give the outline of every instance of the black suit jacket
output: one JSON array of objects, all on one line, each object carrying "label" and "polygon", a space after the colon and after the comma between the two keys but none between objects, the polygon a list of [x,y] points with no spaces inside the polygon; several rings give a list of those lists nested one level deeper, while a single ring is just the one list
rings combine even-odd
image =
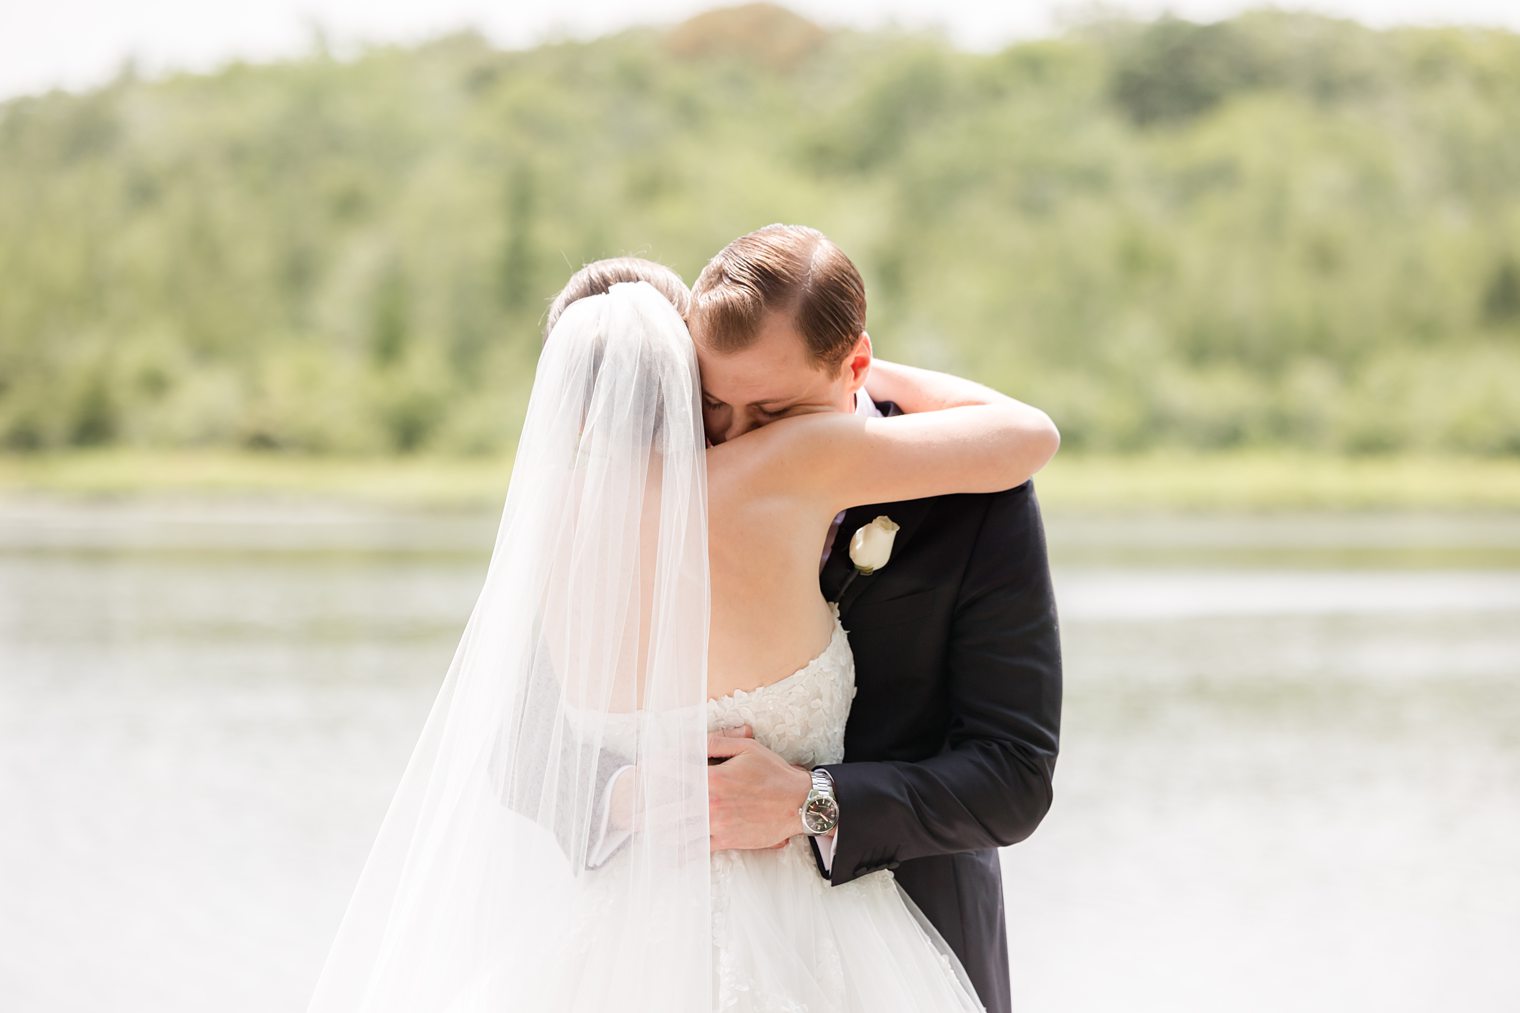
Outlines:
[{"label": "black suit jacket", "polygon": [[[820,875],[836,886],[878,869],[889,869],[961,959],[989,1012],[1006,1013],[1012,1008],[999,850],[1029,837],[1049,809],[1058,744],[1062,687],[1058,621],[1039,506],[1032,480],[1001,493],[955,495],[851,508],[840,525],[819,582],[827,598],[838,601],[856,663],[857,692],[846,724],[844,762],[820,765],[832,775],[841,812],[835,852],[828,872],[811,837]],[[870,576],[856,573],[847,551],[854,531],[881,514],[899,523],[889,562]],[[896,405],[881,404],[884,414],[897,414]]]}]

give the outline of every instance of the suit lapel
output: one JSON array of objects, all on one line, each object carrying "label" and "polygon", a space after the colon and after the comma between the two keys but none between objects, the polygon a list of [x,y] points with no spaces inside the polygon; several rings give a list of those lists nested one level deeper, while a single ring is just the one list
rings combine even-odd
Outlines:
[{"label": "suit lapel", "polygon": [[900,526],[894,537],[891,556],[898,557],[919,529],[932,504],[931,498],[852,508],[848,511],[836,537],[834,547],[825,568],[825,577],[833,577],[835,582],[824,586],[833,593],[828,600],[837,600],[843,617],[857,599],[871,587],[873,576],[857,573],[849,557],[849,544],[856,529],[879,516],[886,515]]},{"label": "suit lapel", "polygon": [[[831,550],[820,577],[820,587],[827,600],[839,602],[841,617],[859,595],[870,586],[871,577],[857,573],[849,556],[849,546],[855,531],[878,516],[887,515],[900,526],[894,538],[892,555],[896,556],[910,540],[929,511],[931,500],[921,499],[887,504],[865,505],[848,509],[835,535]],[[893,401],[876,402],[878,408],[886,418],[903,412]]]},{"label": "suit lapel", "polygon": [[861,506],[848,509],[835,534],[831,549],[820,576],[820,588],[828,601],[840,601],[840,593],[844,590],[854,568],[849,558],[849,544],[855,530],[870,518],[862,519],[871,507]]}]

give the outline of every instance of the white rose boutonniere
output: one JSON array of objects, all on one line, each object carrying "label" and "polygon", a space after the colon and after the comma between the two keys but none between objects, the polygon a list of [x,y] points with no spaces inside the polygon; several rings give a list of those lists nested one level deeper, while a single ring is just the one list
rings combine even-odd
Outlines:
[{"label": "white rose boutonniere", "polygon": [[849,556],[855,568],[841,588],[837,597],[842,599],[844,593],[859,575],[869,576],[886,564],[890,557],[896,533],[900,526],[888,516],[882,515],[857,529],[852,536],[849,547]]},{"label": "white rose boutonniere", "polygon": [[888,562],[899,525],[888,516],[882,515],[856,530],[850,542],[849,551],[850,558],[860,573],[870,575]]}]

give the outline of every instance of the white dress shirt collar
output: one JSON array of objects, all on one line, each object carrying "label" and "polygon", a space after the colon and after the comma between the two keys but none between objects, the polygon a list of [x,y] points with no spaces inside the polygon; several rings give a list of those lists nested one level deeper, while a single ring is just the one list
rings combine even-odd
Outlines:
[{"label": "white dress shirt collar", "polygon": [[867,392],[863,385],[856,393],[856,399],[855,414],[870,417],[884,417],[876,405],[874,401]]}]

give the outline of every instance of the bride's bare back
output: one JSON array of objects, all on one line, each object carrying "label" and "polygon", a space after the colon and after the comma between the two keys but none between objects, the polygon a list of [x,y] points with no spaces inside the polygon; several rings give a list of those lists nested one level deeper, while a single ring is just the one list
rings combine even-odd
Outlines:
[{"label": "bride's bare back", "polygon": [[819,562],[832,515],[771,488],[778,463],[767,459],[765,442],[758,433],[708,451],[710,598],[708,696],[716,698],[738,689],[750,689],[787,677],[823,651],[832,634],[832,616],[818,586]]}]

